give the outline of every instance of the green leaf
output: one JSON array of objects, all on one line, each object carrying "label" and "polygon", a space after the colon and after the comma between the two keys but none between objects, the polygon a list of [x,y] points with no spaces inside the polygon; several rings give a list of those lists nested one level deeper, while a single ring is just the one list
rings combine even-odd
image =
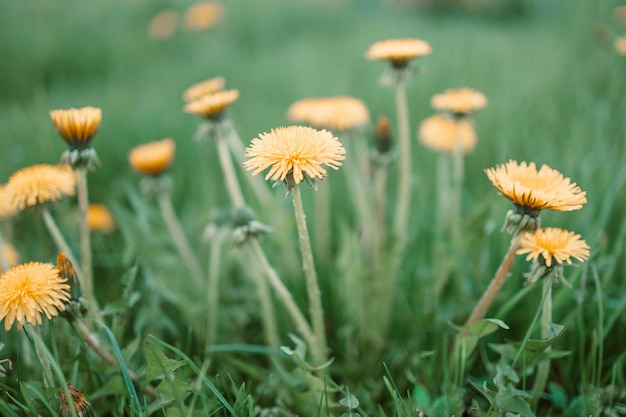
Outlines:
[{"label": "green leaf", "polygon": [[424,387],[420,385],[416,385],[413,390],[413,400],[416,406],[421,409],[428,409],[431,404],[431,398],[429,393]]},{"label": "green leaf", "polygon": [[360,404],[358,400],[353,394],[349,393],[338,402],[343,406],[351,410],[358,408]]},{"label": "green leaf", "polygon": [[455,329],[459,330],[459,334],[456,339],[455,344],[455,352],[461,349],[466,359],[472,353],[480,339],[488,335],[493,333],[500,328],[508,330],[509,326],[503,321],[497,319],[485,318],[477,321],[468,326],[463,327],[452,325]]},{"label": "green leaf", "polygon": [[552,403],[557,409],[563,410],[567,407],[568,403],[568,397],[566,391],[559,385],[553,382],[548,382],[548,391],[549,391]]},{"label": "green leaf", "polygon": [[501,410],[507,412],[513,412],[518,414],[524,417],[535,417],[535,415],[531,409],[529,404],[525,400],[514,393],[508,390],[500,390],[496,395],[495,399],[496,401],[496,406]]},{"label": "green leaf", "polygon": [[176,370],[185,364],[184,361],[178,361],[169,358],[159,349],[154,345],[150,343],[145,343],[146,359],[147,363],[146,372],[144,383],[146,385],[155,379],[161,377],[169,378]]}]

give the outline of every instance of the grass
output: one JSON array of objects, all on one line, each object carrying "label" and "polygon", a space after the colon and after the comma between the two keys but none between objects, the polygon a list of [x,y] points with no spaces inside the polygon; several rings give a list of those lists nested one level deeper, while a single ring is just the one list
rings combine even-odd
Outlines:
[{"label": "grass", "polygon": [[[525,351],[515,368],[505,352],[519,348],[541,304],[541,285],[521,286],[528,266],[521,257],[488,315],[509,325],[483,337],[467,361],[461,383],[451,378],[456,361],[451,351],[456,325],[463,324],[497,267],[511,238],[499,231],[510,204],[489,183],[482,170],[511,159],[546,163],[574,180],[587,192],[588,204],[579,212],[542,214],[542,225],[568,228],[582,234],[593,250],[589,262],[565,271],[572,288],[560,285],[553,287],[553,320],[567,328],[552,344],[552,356],[548,388],[534,412],[538,415],[624,415],[626,384],[623,376],[626,296],[624,276],[625,207],[626,61],[598,36],[597,24],[605,25],[612,35],[623,33],[611,15],[618,2],[555,1],[527,4],[527,13],[516,15],[469,14],[397,8],[373,1],[294,2],[271,0],[261,3],[228,2],[226,19],[210,31],[194,33],[179,29],[172,38],[157,43],[145,35],[151,16],[168,7],[183,12],[190,2],[111,1],[100,3],[34,1],[0,3],[0,142],[2,182],[22,166],[56,162],[65,148],[47,115],[50,109],[91,105],[103,108],[103,122],[93,144],[103,164],[89,175],[89,200],[109,205],[119,226],[112,236],[93,235],[95,290],[115,343],[100,329],[100,343],[118,351],[129,369],[155,379],[135,385],[136,392],[151,381],[161,396],[156,401],[134,394],[119,371],[93,357],[65,320],[55,319],[42,328],[42,338],[50,350],[54,365],[89,399],[95,416],[150,415],[309,415],[416,416],[418,408],[430,415],[502,415],[519,411],[526,398],[512,389],[530,390],[533,382],[532,352]],[[139,194],[139,177],[128,168],[127,153],[136,145],[170,136],[176,140],[177,152],[171,172],[173,205],[202,266],[208,270],[210,245],[202,239],[202,230],[229,202],[213,143],[191,140],[199,120],[182,112],[182,91],[193,83],[220,74],[242,94],[229,113],[244,144],[260,133],[288,123],[284,115],[291,102],[309,96],[352,95],[366,102],[374,121],[380,114],[395,118],[393,92],[377,84],[385,64],[365,61],[363,53],[374,41],[397,37],[415,37],[427,40],[435,52],[419,60],[421,70],[407,90],[412,142],[413,187],[406,252],[396,279],[395,300],[388,333],[376,336],[376,297],[362,290],[369,275],[342,171],[331,172],[334,258],[316,258],[332,362],[326,382],[306,366],[306,355],[288,335],[297,332],[277,298],[273,298],[281,341],[292,354],[263,347],[265,343],[250,262],[243,249],[227,244],[221,249],[217,345],[205,346],[207,295],[193,285],[165,229],[155,202]],[[441,262],[435,259],[437,155],[416,143],[417,123],[434,113],[429,104],[431,95],[462,85],[484,92],[490,104],[476,116],[478,148],[465,159],[462,250],[444,261],[454,263],[458,275],[436,300],[430,296]],[[61,385],[45,388],[32,344],[22,331],[0,331],[0,360],[11,359],[13,367],[0,381],[0,410],[3,415],[34,415],[56,409]],[[243,169],[237,174],[258,220],[274,229],[259,242],[303,312],[309,311],[291,203],[279,186],[271,205],[257,205]],[[38,216],[26,213],[2,224],[5,238],[17,247],[23,261],[54,262],[57,253]],[[51,208],[73,249],[78,254],[77,206],[68,199]],[[316,237],[313,190],[301,188],[312,238]],[[396,168],[390,170],[388,202],[395,201]],[[307,387],[327,393],[328,402],[312,399]],[[350,394],[359,400],[355,408],[336,405]],[[388,207],[389,225],[395,207]]]}]

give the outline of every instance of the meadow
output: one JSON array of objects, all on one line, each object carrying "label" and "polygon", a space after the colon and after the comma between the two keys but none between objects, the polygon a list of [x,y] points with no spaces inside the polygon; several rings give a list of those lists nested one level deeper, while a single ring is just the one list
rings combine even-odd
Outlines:
[{"label": "meadow", "polygon": [[[0,184],[26,166],[58,163],[67,147],[51,121],[50,110],[92,106],[102,109],[102,121],[92,143],[100,162],[87,172],[90,202],[107,206],[116,222],[113,232],[91,232],[94,302],[82,313],[77,305],[38,326],[0,326],[0,415],[7,417],[46,415],[139,416],[626,416],[626,281],[624,274],[626,227],[626,57],[617,54],[612,39],[626,33],[614,16],[618,1],[518,1],[520,8],[489,10],[432,9],[367,0],[223,2],[223,17],[208,30],[186,30],[182,17],[192,1],[113,0],[98,2],[32,0],[0,3]],[[194,140],[206,120],[184,111],[183,92],[197,82],[220,76],[241,95],[227,108],[228,133],[246,147],[266,131],[296,124],[286,116],[291,103],[310,97],[350,96],[363,100],[370,120],[356,132],[333,132],[346,149],[342,167],[328,170],[317,192],[305,182],[289,190],[245,169],[243,153],[231,155],[235,173],[225,170],[218,138]],[[479,326],[462,327],[502,262],[512,237],[501,229],[512,205],[491,182],[484,171],[512,160],[551,166],[582,188],[588,200],[581,209],[568,212],[541,210],[541,226],[572,230],[589,244],[590,257],[562,267],[563,279],[552,281],[550,322],[545,336],[546,284],[525,282],[533,264],[522,255],[515,257],[510,274]],[[420,123],[437,112],[431,105],[431,96],[463,86],[483,93],[489,102],[472,116],[478,143],[463,157],[462,186],[450,212],[442,213],[442,156],[417,140]],[[389,64],[364,58],[373,43],[398,37],[427,40],[433,52],[414,60],[417,68],[406,85],[411,159],[407,224],[394,231],[403,153],[398,150],[400,131],[394,90],[379,83]],[[1,219],[2,238],[16,248],[21,262],[56,263],[60,249],[38,207]],[[176,148],[172,166],[157,181],[130,168],[128,157],[135,146],[172,137]],[[77,260],[83,248],[77,199],[71,195],[47,206]],[[303,266],[302,234],[293,211],[301,192],[324,315],[316,322],[309,263]],[[151,18],[166,9],[177,12],[177,25],[170,37],[156,40],[147,33]],[[376,163],[376,122],[381,115],[391,119],[392,150]],[[80,392],[71,402],[89,401],[86,411],[68,405],[69,383]],[[232,181],[241,185],[245,204],[233,203]],[[380,229],[373,222],[379,196],[385,203]],[[387,173],[379,195],[374,181],[380,169]],[[319,216],[324,191],[329,218]],[[374,232],[386,234],[376,247]],[[320,344],[320,327],[327,342]]]}]

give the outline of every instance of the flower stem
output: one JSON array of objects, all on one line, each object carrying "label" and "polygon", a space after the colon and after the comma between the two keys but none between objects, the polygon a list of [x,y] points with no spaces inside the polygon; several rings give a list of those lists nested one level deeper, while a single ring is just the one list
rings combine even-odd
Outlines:
[{"label": "flower stem", "polygon": [[452,221],[451,228],[452,233],[451,234],[452,242],[455,250],[459,250],[459,247],[461,235],[461,219],[462,197],[464,178],[464,153],[458,138],[457,140],[452,154],[453,162],[453,188],[451,206],[452,212],[450,213]]},{"label": "flower stem", "polygon": [[516,254],[516,252],[520,245],[520,235],[514,235],[512,239],[508,250],[494,277],[486,290],[470,315],[464,326],[468,326],[481,319],[484,317],[500,289],[506,280],[514,262]]},{"label": "flower stem", "polygon": [[231,157],[228,150],[228,146],[222,132],[222,127],[220,124],[216,129],[215,140],[220,163],[226,183],[227,193],[228,191],[233,206],[237,208],[245,206],[245,201],[238,180]]},{"label": "flower stem", "polygon": [[54,386],[54,383],[51,365],[49,360],[44,351],[46,345],[43,345],[40,333],[36,330],[29,324],[24,325],[24,329],[27,334],[32,340],[35,346],[35,351],[40,363],[44,376],[44,386],[47,388]]},{"label": "flower stem", "polygon": [[[542,298],[543,302],[542,306],[541,329],[541,338],[545,340],[552,336],[552,287],[554,274],[552,273],[543,278],[543,286],[542,290],[543,294]],[[539,398],[545,387],[549,375],[550,365],[550,358],[549,356],[538,365],[537,373],[532,391],[534,394],[530,403],[535,407],[538,402]],[[546,349],[546,354],[551,348],[549,345]]]},{"label": "flower stem", "polygon": [[313,346],[313,355],[321,362],[314,365],[319,366],[327,363],[327,346],[324,319],[321,297],[321,292],[318,283],[307,225],[301,197],[300,187],[297,185],[291,189],[292,195],[296,222],[302,256],[303,271],[304,271],[309,304],[310,315],[316,343]]},{"label": "flower stem", "polygon": [[157,197],[158,203],[162,217],[168,230],[174,244],[179,254],[189,271],[196,286],[202,288],[205,284],[204,275],[197,259],[193,253],[179,221],[176,216],[168,191],[164,189],[158,192]]},{"label": "flower stem", "polygon": [[77,191],[77,195],[79,211],[79,221],[81,265],[84,278],[82,288],[87,298],[97,310],[98,306],[93,287],[93,276],[92,257],[90,237],[90,230],[87,218],[88,206],[89,206],[87,176],[87,167],[81,167],[76,169]]},{"label": "flower stem", "polygon": [[215,236],[210,242],[211,245],[209,258],[208,277],[206,293],[207,297],[207,345],[210,346],[216,343],[219,297],[219,277],[221,253],[222,246],[226,231],[220,227]]},{"label": "flower stem", "polygon": [[396,86],[395,91],[397,118],[399,137],[399,171],[397,201],[396,213],[394,227],[394,233],[396,240],[400,243],[398,252],[395,256],[400,256],[406,239],[409,208],[411,199],[411,150],[409,133],[410,129],[406,91],[406,84],[399,82]]},{"label": "flower stem", "polygon": [[46,206],[45,205],[41,207],[41,213],[45,224],[57,247],[60,252],[64,252],[67,257],[76,268],[81,288],[85,287],[83,271],[73,254],[69,246],[63,236],[54,219]]},{"label": "flower stem", "polygon": [[372,237],[374,241],[374,249],[373,258],[374,268],[379,274],[382,270],[382,262],[384,250],[386,242],[386,232],[387,228],[386,223],[386,194],[388,171],[388,166],[386,164],[377,168],[374,175],[374,198],[375,220],[375,224],[373,228],[374,234]]}]

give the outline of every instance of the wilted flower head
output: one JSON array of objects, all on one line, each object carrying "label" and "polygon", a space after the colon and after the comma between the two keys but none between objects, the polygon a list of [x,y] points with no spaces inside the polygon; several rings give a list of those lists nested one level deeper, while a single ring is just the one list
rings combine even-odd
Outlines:
[{"label": "wilted flower head", "polygon": [[447,89],[444,93],[433,96],[431,100],[432,107],[437,110],[450,112],[456,115],[465,115],[483,108],[487,106],[487,100],[484,94],[469,88],[462,88],[460,89]]},{"label": "wilted flower head", "polygon": [[219,119],[223,113],[232,103],[238,99],[239,95],[239,90],[233,90],[219,91],[209,95],[205,95],[189,103],[184,107],[184,111],[187,113],[195,114],[199,116],[211,119]]},{"label": "wilted flower head", "polygon": [[391,150],[392,142],[392,128],[391,123],[388,117],[384,116],[380,116],[377,121],[375,126],[376,140],[376,149],[379,153],[383,154],[387,153]]},{"label": "wilted flower head", "polygon": [[141,145],[132,149],[128,158],[130,164],[133,169],[138,172],[145,175],[156,176],[165,172],[170,166],[173,160],[175,149],[175,142],[170,138]]},{"label": "wilted flower head", "polygon": [[225,87],[225,81],[224,77],[216,77],[197,83],[188,88],[183,94],[183,98],[185,102],[191,102],[202,97],[203,96],[215,93],[221,90]]},{"label": "wilted flower head", "polygon": [[[79,417],[83,417],[91,406],[85,397],[79,390],[72,386],[72,384],[68,382],[67,385],[68,390],[72,398],[73,407]],[[66,397],[65,391],[61,391],[60,396],[60,416],[68,415],[72,415],[71,411],[70,404]]]},{"label": "wilted flower head", "polygon": [[526,260],[535,260],[549,267],[566,263],[572,265],[572,258],[582,262],[588,259],[590,252],[589,247],[585,241],[581,239],[581,235],[562,229],[549,227],[547,228],[540,228],[533,232],[528,232],[523,234],[520,241],[520,249],[517,250],[517,254],[528,254]]},{"label": "wilted flower head", "polygon": [[151,39],[158,40],[164,40],[170,38],[175,32],[178,25],[178,13],[174,10],[164,10],[155,15],[151,20],[148,27],[148,35]]},{"label": "wilted flower head", "polygon": [[615,48],[618,54],[623,56],[626,55],[626,37],[616,37],[614,43]]},{"label": "wilted flower head", "polygon": [[518,206],[538,211],[544,209],[560,211],[571,211],[580,209],[587,202],[586,195],[576,183],[572,183],[570,179],[564,176],[558,171],[544,165],[537,171],[535,163],[518,162],[511,160],[505,164],[499,165],[494,168],[485,169],[485,172],[492,183],[506,197]]},{"label": "wilted flower head", "polygon": [[195,31],[199,31],[213,27],[217,23],[221,20],[225,13],[224,7],[221,3],[212,1],[202,1],[194,4],[187,9],[184,16],[185,26],[188,30]]},{"label": "wilted flower head", "polygon": [[296,185],[303,181],[306,177],[311,180],[324,178],[328,172],[321,166],[325,165],[337,170],[342,165],[340,161],[345,159],[345,150],[339,141],[331,132],[324,130],[320,131],[309,127],[299,126],[291,126],[274,129],[268,133],[259,134],[259,138],[252,139],[250,146],[246,149],[245,157],[251,158],[244,162],[244,167],[249,170],[254,170],[251,175],[255,175],[269,167],[270,169],[265,178],[274,181],[284,181],[288,177]]},{"label": "wilted flower head", "polygon": [[418,132],[418,140],[425,146],[435,151],[451,153],[458,147],[465,153],[471,152],[476,145],[477,139],[472,123],[468,120],[464,119],[460,119],[456,120],[445,115],[435,115],[428,118],[421,123]]},{"label": "wilted flower head", "polygon": [[87,215],[87,220],[89,228],[92,232],[100,232],[106,234],[111,233],[115,228],[115,222],[113,217],[109,209],[105,205],[101,204],[90,204],[88,208]]},{"label": "wilted flower head", "polygon": [[432,50],[431,46],[425,41],[417,39],[407,38],[402,39],[391,39],[377,42],[371,45],[365,53],[365,57],[370,60],[387,60],[395,67],[404,67],[412,59],[430,54]]},{"label": "wilted flower head", "polygon": [[364,126],[369,122],[369,112],[362,100],[353,97],[345,96],[339,96],[337,97],[309,98],[300,100],[293,103],[288,110],[287,116],[291,121],[303,123],[307,123],[316,128],[323,128],[335,131],[335,130],[342,131],[354,129]]},{"label": "wilted flower head", "polygon": [[75,194],[76,178],[74,173],[69,165],[51,165],[41,164],[21,169],[12,175],[3,189],[2,193],[7,203],[13,210],[20,211],[28,207],[32,207],[41,204],[58,200],[65,196],[71,196]]},{"label": "wilted flower head", "polygon": [[4,319],[6,331],[10,330],[15,320],[19,329],[27,322],[33,325],[42,325],[42,312],[49,319],[58,315],[59,311],[65,311],[65,304],[69,299],[69,285],[65,284],[66,280],[59,277],[59,272],[51,263],[31,262],[26,264],[19,265],[12,268],[0,275],[0,320]]},{"label": "wilted flower head", "polygon": [[76,108],[53,110],[49,112],[51,118],[58,132],[71,149],[83,149],[90,146],[91,141],[100,126],[102,115],[101,109],[89,106],[77,109]]}]

